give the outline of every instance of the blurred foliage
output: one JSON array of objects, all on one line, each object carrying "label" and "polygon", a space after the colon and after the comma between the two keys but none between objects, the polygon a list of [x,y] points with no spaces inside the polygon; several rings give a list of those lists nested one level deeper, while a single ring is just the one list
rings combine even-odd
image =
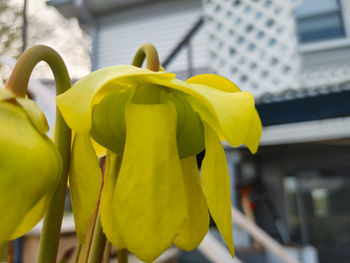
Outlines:
[{"label": "blurred foliage", "polygon": [[[90,72],[90,60],[89,53],[91,49],[91,41],[89,35],[80,28],[76,19],[65,19],[55,8],[46,5],[44,1],[33,0],[28,2],[28,6],[33,8],[27,8],[27,48],[37,44],[42,44],[50,46],[60,53],[67,65],[69,71],[72,78],[79,78]],[[22,47],[22,28],[23,20],[22,18],[23,0],[0,0],[0,56],[4,54],[9,58],[18,58],[21,53]],[[52,78],[52,73],[45,63],[41,63],[34,69],[33,76],[36,78]],[[2,86],[10,75],[10,66],[1,65],[0,60],[0,86]]]},{"label": "blurred foliage", "polygon": [[21,36],[22,19],[21,14],[22,11],[20,6],[15,5],[11,4],[8,0],[0,0],[0,54],[6,53],[14,57],[18,57],[20,54],[22,45]]},{"label": "blurred foliage", "polygon": [[[7,0],[0,0],[0,56],[4,54],[17,58],[21,54],[22,44],[22,11],[20,6],[12,3]],[[6,76],[9,74],[9,70],[7,66],[5,66],[0,63],[0,86],[4,84],[2,76]]]}]

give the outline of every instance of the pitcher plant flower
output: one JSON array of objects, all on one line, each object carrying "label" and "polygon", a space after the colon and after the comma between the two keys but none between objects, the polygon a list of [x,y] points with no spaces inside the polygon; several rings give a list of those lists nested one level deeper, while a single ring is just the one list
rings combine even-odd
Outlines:
[{"label": "pitcher plant flower", "polygon": [[[230,81],[220,76],[209,74],[195,76],[185,82],[174,78],[176,75],[162,70],[157,72],[129,65],[120,65],[100,69],[79,80],[71,89],[56,98],[57,104],[67,124],[75,133],[73,142],[70,175],[71,196],[77,232],[80,242],[84,243],[85,236],[90,220],[98,202],[102,178],[97,158],[99,154],[93,146],[94,140],[108,151],[106,172],[100,202],[100,213],[103,231],[110,242],[118,249],[126,248],[143,261],[152,261],[173,244],[185,250],[191,250],[197,247],[209,229],[209,211],[233,256],[234,252],[232,236],[230,185],[227,164],[221,140],[225,140],[234,147],[244,144],[254,153],[257,149],[261,133],[261,123],[255,108],[253,96],[247,92],[242,92]],[[197,168],[196,155],[206,149],[200,176]]]},{"label": "pitcher plant flower", "polygon": [[48,127],[46,119],[44,115],[35,102],[29,99],[16,97],[10,90],[4,88],[0,88],[0,121],[1,125],[0,134],[0,209],[1,213],[0,228],[0,246],[8,240],[14,239],[24,234],[37,224],[46,211],[53,192],[60,178],[62,169],[62,163],[61,158],[54,144],[46,134]]}]

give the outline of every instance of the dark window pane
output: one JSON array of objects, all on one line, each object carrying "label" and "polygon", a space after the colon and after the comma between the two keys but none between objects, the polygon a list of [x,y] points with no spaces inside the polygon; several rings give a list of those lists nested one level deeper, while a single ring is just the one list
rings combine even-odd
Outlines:
[{"label": "dark window pane", "polygon": [[337,38],[344,37],[345,33],[342,19],[340,10],[335,12],[322,15],[300,18],[298,20],[298,29],[299,39],[301,43],[307,43],[317,41]]}]

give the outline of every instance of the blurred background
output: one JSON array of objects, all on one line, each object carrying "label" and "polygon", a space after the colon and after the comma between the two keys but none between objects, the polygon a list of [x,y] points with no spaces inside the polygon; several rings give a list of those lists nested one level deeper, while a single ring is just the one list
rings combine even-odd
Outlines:
[{"label": "blurred background", "polygon": [[[178,78],[185,79],[193,75],[210,72],[222,75],[234,82],[241,90],[251,92],[256,100],[256,105],[264,127],[259,152],[252,156],[245,148],[233,149],[224,143],[230,171],[233,206],[243,213],[247,218],[285,248],[288,253],[301,262],[339,263],[350,262],[350,42],[350,0],[340,0],[134,0],[0,0],[0,80],[5,82],[16,58],[27,48],[35,44],[46,44],[57,50],[66,62],[73,82],[93,70],[117,64],[130,64],[138,47],[145,42],[152,42],[158,50],[162,64],[169,71],[177,73]],[[243,225],[233,217],[233,232],[238,262],[284,262],[254,236],[254,231],[245,231]],[[52,127],[54,112],[54,86],[51,73],[43,64],[35,70],[30,91],[44,109]],[[177,251],[170,256],[170,262],[230,262],[213,260],[210,255],[220,252],[207,247],[201,247],[192,253]],[[18,262],[35,249],[35,241],[26,246],[22,238],[15,246]],[[66,221],[67,237],[72,229],[72,221],[69,217]],[[34,241],[40,230],[39,225],[31,234]],[[216,236],[214,227],[212,233]]]}]

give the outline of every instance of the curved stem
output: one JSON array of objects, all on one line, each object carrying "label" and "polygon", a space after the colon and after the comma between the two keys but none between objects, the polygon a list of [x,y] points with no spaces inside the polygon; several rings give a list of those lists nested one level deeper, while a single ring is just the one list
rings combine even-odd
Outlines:
[{"label": "curved stem", "polygon": [[[63,161],[63,169],[60,181],[56,189],[45,217],[42,234],[40,242],[39,257],[38,262],[55,262],[56,260],[58,246],[62,221],[66,193],[70,154],[71,132],[58,109],[56,109],[56,118],[55,141]],[[47,46],[39,45],[31,48],[24,52],[18,60],[6,85],[6,88],[11,89],[18,97],[25,97],[27,92],[27,88],[31,73],[38,62],[43,61],[48,63],[54,75],[57,95],[62,93],[69,89],[71,85],[67,69],[62,59],[58,53]]]},{"label": "curved stem", "polygon": [[149,43],[144,43],[138,50],[135,55],[132,64],[133,65],[141,68],[145,58],[147,59],[146,64],[146,68],[153,71],[159,71],[160,65],[159,60],[158,53],[156,49],[153,45]]},{"label": "curved stem", "polygon": [[[132,65],[139,67],[141,67],[146,57],[146,65],[147,69],[154,71],[159,71],[160,66],[158,54],[156,49],[153,45],[149,43],[144,43],[138,50],[135,55],[133,60]],[[147,104],[159,103],[160,97],[161,89],[155,85],[149,85],[147,86],[143,85],[138,87],[133,98],[136,103]]]},{"label": "curved stem", "polygon": [[62,59],[58,53],[53,49],[43,45],[38,45],[29,49],[22,54],[18,60],[13,70],[9,79],[6,84],[6,88],[10,89],[13,92],[19,97],[25,97],[27,93],[27,89],[29,80],[32,72],[34,68],[40,61],[44,61],[48,63],[51,69],[54,76],[56,88],[56,94],[58,95],[70,88],[70,78],[68,72],[64,63]]}]

